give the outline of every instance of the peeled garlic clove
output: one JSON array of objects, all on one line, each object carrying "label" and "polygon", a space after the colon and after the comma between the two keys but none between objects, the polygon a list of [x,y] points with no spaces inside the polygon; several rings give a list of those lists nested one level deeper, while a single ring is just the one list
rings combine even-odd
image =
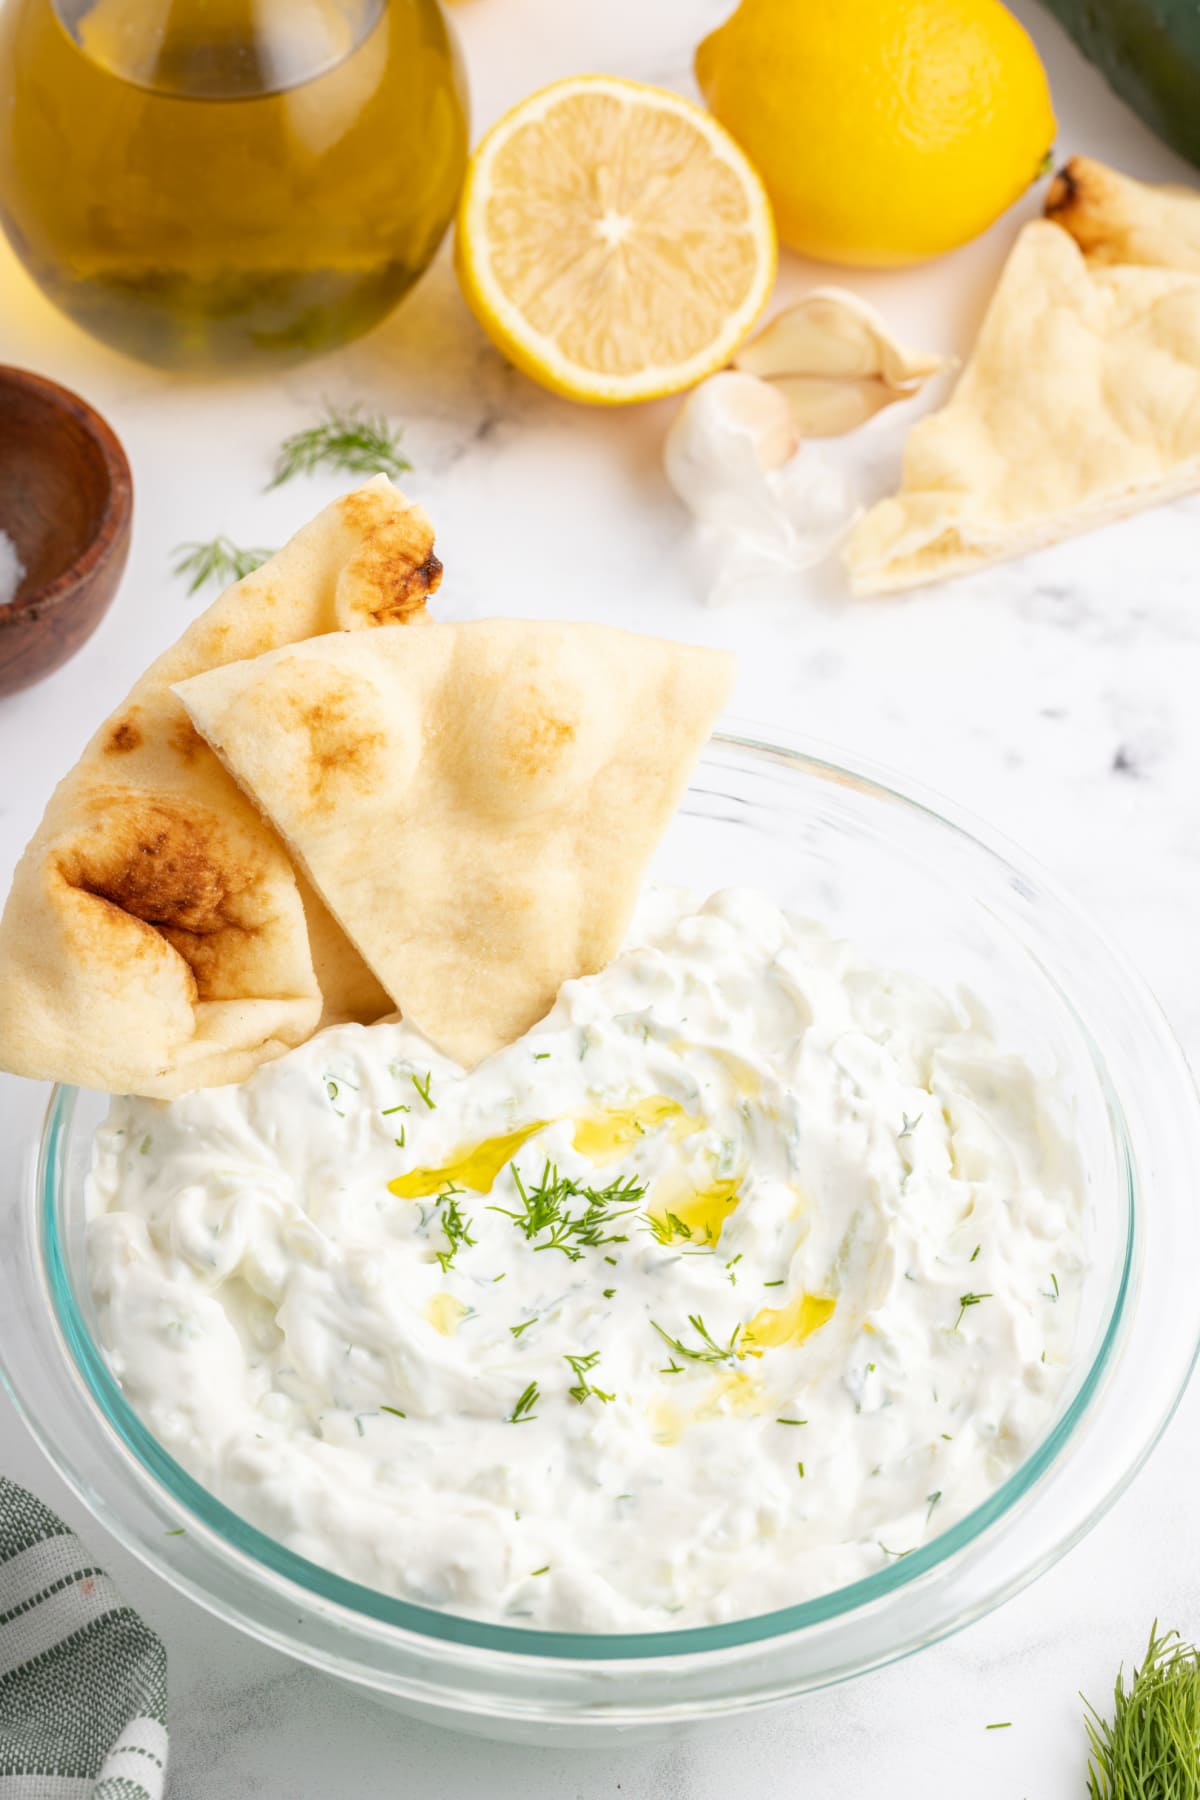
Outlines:
[{"label": "peeled garlic clove", "polygon": [[821,438],[847,435],[899,398],[906,397],[874,377],[836,378],[794,375],[774,378],[769,385],[785,399],[799,436]]},{"label": "peeled garlic clove", "polygon": [[[929,376],[944,366],[944,358],[907,350],[896,342],[878,311],[846,289],[817,289],[775,318],[736,354],[735,368],[771,382],[785,392],[795,427],[802,436],[843,435],[895,400],[910,397]],[[833,388],[842,383],[855,391],[841,404],[836,403]]]}]

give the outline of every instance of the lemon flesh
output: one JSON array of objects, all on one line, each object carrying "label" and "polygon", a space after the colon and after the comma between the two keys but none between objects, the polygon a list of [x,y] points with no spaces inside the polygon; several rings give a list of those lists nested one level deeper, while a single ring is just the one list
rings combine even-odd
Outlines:
[{"label": "lemon flesh", "polygon": [[1020,196],[1041,170],[1053,143],[1055,124],[1047,78],[1030,37],[999,0],[838,0],[835,6],[796,4],[796,0],[744,0],[732,17],[699,45],[696,75],[707,102],[748,154],[766,182],[783,242],[818,259],[860,265],[893,266],[938,255],[974,237]]},{"label": "lemon flesh", "polygon": [[545,386],[575,399],[612,404],[649,398],[686,388],[725,364],[752,327],[769,295],[776,267],[776,240],[769,202],[756,173],[730,136],[704,110],[669,92],[612,77],[579,77],[553,84],[520,104],[488,132],[472,159],[459,209],[455,257],[465,297],[489,336],[514,363]]}]

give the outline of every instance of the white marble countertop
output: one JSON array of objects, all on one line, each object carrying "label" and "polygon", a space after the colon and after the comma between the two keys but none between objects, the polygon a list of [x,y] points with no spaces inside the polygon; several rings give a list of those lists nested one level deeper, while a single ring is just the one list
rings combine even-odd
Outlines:
[{"label": "white marble countertop", "polygon": [[[465,313],[445,253],[413,298],[384,326],[345,353],[281,376],[209,384],[166,378],[104,351],[51,311],[0,245],[0,357],[73,385],[104,410],[129,448],[137,487],[136,535],[124,588],[100,631],[71,664],[37,688],[0,704],[0,879],[34,828],[51,785],[150,657],[176,636],[198,605],[168,573],[172,546],[226,530],[241,542],[277,542],[344,484],[319,479],[263,494],[273,448],[325,396],[368,399],[406,422],[411,490],[433,513],[444,564],[443,613],[594,617],[740,649],[739,713],[792,726],[885,760],[952,796],[1016,838],[1070,888],[1143,969],[1191,1054],[1200,1057],[1200,991],[1193,948],[1200,909],[1200,620],[1193,569],[1200,500],[1186,501],[999,570],[899,601],[849,602],[832,575],[814,576],[785,608],[715,612],[700,604],[685,520],[661,478],[660,444],[670,404],[611,414],[573,408],[508,372]],[[1200,1518],[1192,1494],[1200,1389],[1194,1387],[1148,1468],[1083,1545],[1003,1610],[913,1660],[772,1714],[659,1748],[565,1753],[491,1746],[412,1724],[251,1642],[175,1596],[112,1543],[53,1476],[6,1402],[0,1399],[0,1467],[35,1488],[74,1523],[168,1643],[171,1661],[173,1800],[318,1799],[334,1795],[556,1800],[735,1800],[764,1793],[887,1794],[903,1800],[964,1791],[977,1800],[1055,1800],[1084,1791],[1079,1689],[1104,1696],[1120,1659],[1139,1654],[1154,1616],[1200,1633]],[[476,127],[546,79],[597,68],[686,87],[691,45],[728,10],[726,0],[474,1],[456,10],[473,82]],[[1059,152],[1088,151],[1153,180],[1188,176],[1111,95],[1032,0],[1017,2],[1049,65],[1060,121]],[[919,345],[965,351],[1020,212],[973,246],[924,271],[855,279]],[[892,478],[903,418],[872,426],[854,449],[868,495]],[[829,276],[787,262],[784,292]]]}]

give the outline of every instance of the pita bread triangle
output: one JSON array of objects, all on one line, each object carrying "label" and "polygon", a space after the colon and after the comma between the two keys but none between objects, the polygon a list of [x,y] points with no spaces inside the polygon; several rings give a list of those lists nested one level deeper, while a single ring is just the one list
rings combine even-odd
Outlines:
[{"label": "pita bread triangle", "polygon": [[441,1049],[468,1067],[521,1035],[549,1010],[563,981],[602,968],[624,937],[647,864],[681,797],[688,775],[733,682],[734,661],[724,653],[641,637],[605,626],[494,620],[330,637],[184,680],[175,687],[194,724],[273,823],[337,920],[409,1021]]},{"label": "pita bread triangle", "polygon": [[844,552],[854,592],[869,594],[900,590],[1017,556],[1184,493],[1200,485],[1200,273],[1161,267],[1122,265],[1091,267],[1069,232],[1048,221],[1033,221],[1022,229],[989,306],[974,352],[947,406],[915,424],[906,442],[899,493],[876,504],[852,529]]},{"label": "pita bread triangle", "polygon": [[259,1063],[306,1039],[323,1019],[373,1019],[391,1008],[390,1000],[292,864],[283,845],[196,733],[170,685],[192,675],[319,633],[418,619],[441,574],[427,517],[380,477],[332,504],[259,569],[227,591],[148,669],[57,788],[16,872],[0,926],[0,1067],[26,1076],[157,1097],[244,1078]]},{"label": "pita bread triangle", "polygon": [[1174,184],[1157,185],[1139,182],[1087,157],[1073,157],[1058,171],[1047,193],[1044,215],[1071,234],[1092,265],[1139,264],[1200,272],[1200,192]]}]

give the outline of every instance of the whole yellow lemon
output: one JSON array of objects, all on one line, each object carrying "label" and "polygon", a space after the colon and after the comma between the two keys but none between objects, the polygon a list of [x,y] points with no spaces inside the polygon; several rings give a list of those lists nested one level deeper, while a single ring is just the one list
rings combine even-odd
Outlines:
[{"label": "whole yellow lemon", "polygon": [[1024,191],[1041,170],[1053,145],[1055,123],[1046,74],[1027,32],[998,0],[743,0],[735,13],[698,46],[695,73],[710,108],[747,152],[767,186],[783,242],[815,258],[858,265],[896,265],[938,255],[976,236]]}]

